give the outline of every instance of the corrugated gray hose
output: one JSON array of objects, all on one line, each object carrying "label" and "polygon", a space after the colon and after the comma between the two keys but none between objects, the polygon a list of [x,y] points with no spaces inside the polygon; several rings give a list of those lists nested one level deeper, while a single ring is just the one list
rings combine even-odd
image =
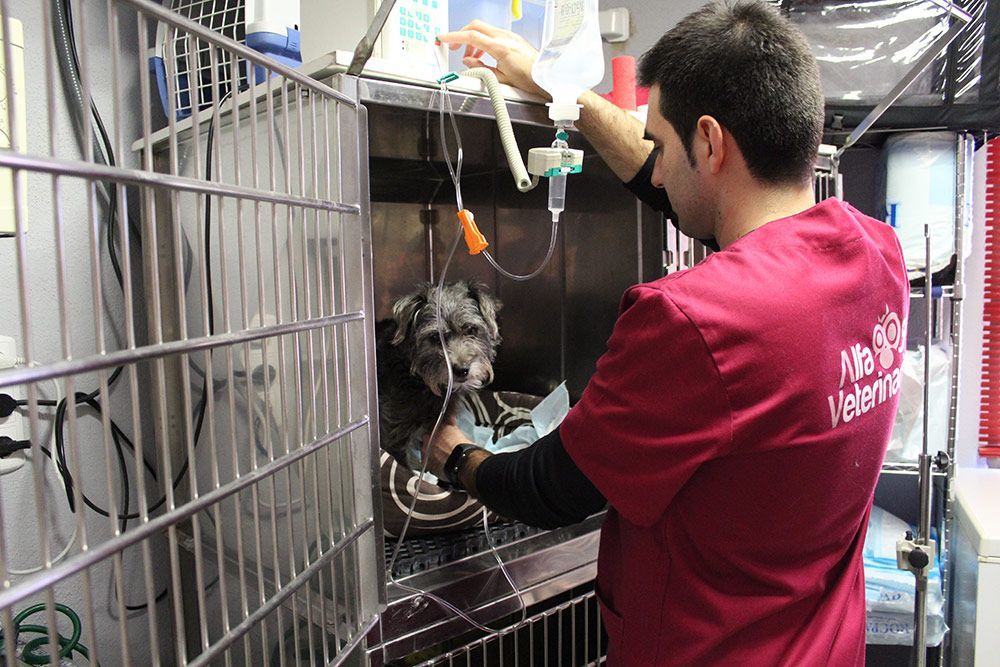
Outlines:
[{"label": "corrugated gray hose", "polygon": [[517,189],[522,192],[526,192],[536,187],[539,181],[539,176],[529,176],[518,148],[507,110],[505,101],[500,90],[500,85],[493,71],[484,67],[479,67],[460,72],[461,76],[477,78],[483,81],[492,103],[501,140]]}]

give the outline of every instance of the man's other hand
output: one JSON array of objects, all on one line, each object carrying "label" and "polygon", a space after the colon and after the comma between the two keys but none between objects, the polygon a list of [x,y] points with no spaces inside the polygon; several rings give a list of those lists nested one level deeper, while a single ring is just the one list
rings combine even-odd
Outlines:
[{"label": "man's other hand", "polygon": [[482,21],[474,20],[460,30],[439,35],[436,38],[454,51],[464,45],[463,64],[470,68],[477,67],[487,67],[481,60],[483,53],[489,54],[497,63],[497,67],[490,67],[496,74],[500,82],[517,88],[527,93],[548,99],[549,95],[535,83],[531,76],[532,66],[539,54],[533,46],[520,36],[512,32],[498,28]]},{"label": "man's other hand", "polygon": [[439,426],[433,442],[428,442],[430,434],[424,436],[423,449],[423,456],[428,459],[427,470],[441,479],[444,465],[455,446],[462,443],[469,443],[474,441],[458,428],[452,417]]}]

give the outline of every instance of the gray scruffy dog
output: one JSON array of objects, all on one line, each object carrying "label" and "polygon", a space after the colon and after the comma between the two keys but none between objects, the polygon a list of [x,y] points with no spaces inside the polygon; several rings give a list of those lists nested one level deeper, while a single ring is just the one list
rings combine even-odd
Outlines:
[{"label": "gray scruffy dog", "polygon": [[[448,371],[443,354],[435,315],[438,296],[437,285],[428,283],[398,300],[393,307],[393,318],[376,323],[376,339],[380,437],[382,448],[402,464],[414,470],[419,470],[419,462],[416,458],[422,435],[431,429],[441,410],[448,383]],[[459,281],[443,286],[441,294],[441,318],[453,379],[453,390],[448,409],[450,414],[464,393],[477,391],[493,381],[493,363],[500,340],[496,315],[502,304],[479,282]]]}]

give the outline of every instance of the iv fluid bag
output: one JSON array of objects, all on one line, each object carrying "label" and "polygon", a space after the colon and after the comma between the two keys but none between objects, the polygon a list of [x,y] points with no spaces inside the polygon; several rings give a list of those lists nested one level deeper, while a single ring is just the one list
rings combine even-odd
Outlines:
[{"label": "iv fluid bag", "polygon": [[547,0],[542,39],[542,49],[532,69],[532,79],[553,97],[549,116],[554,120],[575,120],[579,117],[576,105],[579,95],[601,81],[604,74],[604,61],[598,14],[598,0]]}]

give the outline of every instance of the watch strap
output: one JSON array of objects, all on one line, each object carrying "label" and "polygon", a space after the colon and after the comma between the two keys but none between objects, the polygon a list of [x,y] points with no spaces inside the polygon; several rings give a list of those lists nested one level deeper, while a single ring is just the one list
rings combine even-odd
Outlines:
[{"label": "watch strap", "polygon": [[482,448],[470,443],[460,443],[454,447],[444,465],[443,472],[444,478],[453,488],[464,491],[466,490],[460,480],[460,473],[471,452]]}]

